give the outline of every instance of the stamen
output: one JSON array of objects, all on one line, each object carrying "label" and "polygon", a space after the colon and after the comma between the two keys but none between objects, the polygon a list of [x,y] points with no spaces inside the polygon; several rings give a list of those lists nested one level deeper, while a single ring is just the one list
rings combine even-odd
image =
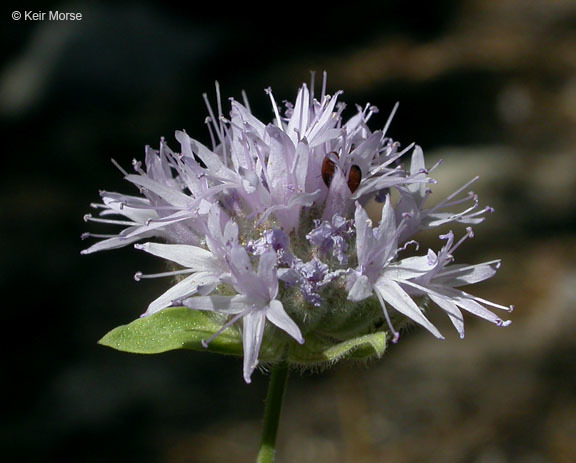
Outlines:
[{"label": "stamen", "polygon": [[194,210],[190,210],[189,213],[178,217],[172,217],[154,218],[150,218],[146,220],[146,226],[150,225],[152,223],[163,223],[163,222],[167,223],[176,222],[188,219],[193,217],[193,215],[197,214],[198,210]]},{"label": "stamen", "polygon": [[382,134],[382,139],[384,138],[391,124],[393,118],[399,106],[399,102],[396,102],[396,103],[393,108],[383,129]]},{"label": "stamen", "polygon": [[476,176],[463,185],[447,197],[437,205],[428,210],[430,211],[428,212],[432,212],[440,208],[442,208],[452,199],[459,194],[470,185],[480,178],[478,177],[480,176]]},{"label": "stamen", "polygon": [[91,237],[96,238],[101,238],[105,239],[108,238],[112,238],[117,236],[119,235],[109,234],[96,234],[88,232],[82,233],[81,238],[83,240],[84,240]]},{"label": "stamen", "polygon": [[313,102],[314,100],[315,80],[315,71],[310,71],[310,102]]},{"label": "stamen", "polygon": [[467,233],[459,240],[453,246],[450,251],[450,254],[454,254],[452,253],[465,241],[469,238],[473,238],[474,234],[471,228],[467,226],[466,231]]},{"label": "stamen", "polygon": [[272,90],[269,86],[265,91],[269,96],[271,101],[276,119],[277,126],[281,129],[283,130],[283,128],[279,111],[275,100],[273,96]]},{"label": "stamen", "polygon": [[468,213],[467,218],[477,217],[475,216],[481,215],[487,212],[489,213],[493,213],[494,211],[493,207],[487,206],[485,208],[481,210],[471,214],[469,214]]},{"label": "stamen", "polygon": [[111,157],[111,162],[121,171],[124,176],[128,176],[129,175],[116,161],[112,158]]},{"label": "stamen", "polygon": [[445,277],[449,276],[453,274],[457,274],[465,272],[481,266],[489,266],[494,265],[498,269],[501,265],[501,260],[492,260],[494,261],[485,262],[481,264],[469,265],[457,268],[458,269],[443,270],[436,275],[439,277]]},{"label": "stamen", "polygon": [[495,308],[498,308],[507,312],[512,312],[514,309],[514,305],[506,306],[505,306],[498,304],[492,302],[479,297],[473,296],[467,293],[462,292],[466,295],[471,298],[480,303],[482,303],[491,306]]},{"label": "stamen", "polygon": [[108,219],[96,218],[94,217],[90,214],[85,214],[83,218],[85,222],[91,221],[94,222],[113,224],[120,225],[125,225],[130,226],[139,225],[138,223],[131,221],[125,221]]},{"label": "stamen", "polygon": [[[396,153],[391,157],[383,163],[374,169],[369,173],[369,176],[372,176],[376,174],[398,159],[414,147],[415,143],[412,143],[405,148],[405,149],[401,151]],[[401,170],[401,166],[395,166],[394,171]]]},{"label": "stamen", "polygon": [[133,209],[145,210],[166,211],[177,211],[182,209],[179,207],[166,205],[164,206],[157,206],[149,204],[133,204],[126,201],[122,201],[124,202],[119,202],[121,210],[126,207]]},{"label": "stamen", "polygon": [[167,272],[166,272],[154,274],[143,274],[143,273],[139,271],[134,274],[134,280],[139,281],[142,279],[156,278],[170,276],[193,273],[195,272],[195,270],[187,269],[183,270]]},{"label": "stamen", "polygon": [[443,163],[443,159],[439,159],[432,167],[428,169],[429,171],[430,172],[431,172],[437,168]]},{"label": "stamen", "polygon": [[442,208],[452,207],[452,206],[460,204],[471,200],[475,201],[476,205],[478,202],[478,197],[474,192],[470,191],[465,197],[452,201],[444,201]]},{"label": "stamen", "polygon": [[323,103],[325,99],[326,95],[327,74],[327,71],[323,71],[323,80],[321,92],[321,97],[320,102]]},{"label": "stamen", "polygon": [[242,90],[241,93],[244,105],[248,111],[250,113],[251,113],[251,109],[249,103],[245,90]]},{"label": "stamen", "polygon": [[225,330],[248,313],[250,311],[246,310],[248,311],[245,311],[235,315],[232,319],[227,322],[215,333],[209,338],[206,340],[201,340],[201,343],[204,348],[208,348],[209,343],[218,336]]},{"label": "stamen", "polygon": [[399,249],[399,253],[401,251],[405,251],[408,247],[409,245],[413,245],[415,246],[415,250],[418,251],[419,249],[419,242],[418,242],[414,240],[410,240],[405,243],[402,248]]},{"label": "stamen", "polygon": [[395,345],[398,341],[400,336],[400,333],[396,331],[392,323],[386,307],[386,304],[379,292],[380,291],[375,291],[383,310],[385,318],[391,333],[393,334],[393,338],[392,341]]},{"label": "stamen", "polygon": [[216,123],[216,119],[209,101],[208,97],[206,93],[203,93],[203,98],[207,107],[210,117],[210,123],[211,121],[218,137],[222,145],[224,142],[222,134],[219,127]]},{"label": "stamen", "polygon": [[247,136],[245,131],[242,131],[242,146],[244,150],[244,156],[246,164],[248,167],[248,169],[254,171],[254,159],[250,154],[249,144]]},{"label": "stamen", "polygon": [[206,123],[209,133],[210,138],[211,140],[212,148],[213,152],[216,148],[217,147],[216,142],[214,135],[214,133],[211,125],[210,124],[212,120],[208,115],[205,120],[205,125]]},{"label": "stamen", "polygon": [[[225,119],[223,116],[222,108],[221,97],[219,82],[217,80],[215,83],[217,103],[218,116],[221,138],[225,140],[226,136],[226,131],[224,123]],[[228,153],[227,144],[222,141],[223,149],[224,165],[228,165]]]},{"label": "stamen", "polygon": [[266,167],[266,162],[264,156],[261,151],[257,143],[255,143],[254,146],[256,152],[256,156],[261,166],[261,174],[266,185],[270,185],[268,174]]},{"label": "stamen", "polygon": [[366,125],[373,115],[379,113],[379,108],[373,105],[370,105],[368,112],[368,113],[365,117],[364,122]]},{"label": "stamen", "polygon": [[454,215],[450,216],[449,220],[451,221],[455,221],[462,218],[469,218],[478,215],[478,212],[477,212],[473,214],[468,214],[478,207],[478,203],[476,203],[472,206],[471,206],[463,211]]},{"label": "stamen", "polygon": [[142,162],[135,159],[133,159],[132,162],[133,169],[138,173],[142,175],[146,175],[146,173],[142,170],[141,165],[142,167]]}]

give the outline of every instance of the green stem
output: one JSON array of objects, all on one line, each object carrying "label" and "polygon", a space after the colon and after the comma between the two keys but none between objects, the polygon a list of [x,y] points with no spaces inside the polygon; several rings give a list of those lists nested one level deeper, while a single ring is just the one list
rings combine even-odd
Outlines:
[{"label": "green stem", "polygon": [[262,437],[259,453],[258,454],[257,463],[274,463],[276,450],[275,451],[276,440],[282,404],[288,376],[288,364],[284,361],[273,366],[266,399]]}]

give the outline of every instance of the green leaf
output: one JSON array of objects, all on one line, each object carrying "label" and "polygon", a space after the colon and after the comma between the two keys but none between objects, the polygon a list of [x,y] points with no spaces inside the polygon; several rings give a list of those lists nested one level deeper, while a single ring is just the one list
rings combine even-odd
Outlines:
[{"label": "green leaf", "polygon": [[302,366],[311,366],[325,364],[333,364],[345,358],[360,359],[365,359],[376,356],[378,359],[383,355],[386,349],[387,341],[387,337],[385,332],[378,332],[353,338],[342,342],[336,343],[331,339],[319,337],[307,337],[304,345],[293,345],[288,357],[288,362],[298,364]]},{"label": "green leaf", "polygon": [[[225,317],[209,312],[193,310],[183,307],[174,307],[165,309],[151,316],[140,318],[128,324],[117,327],[104,336],[98,343],[120,351],[143,354],[155,354],[172,350],[187,349],[212,352],[222,354],[243,356],[242,334],[236,326],[228,327],[212,340],[205,349],[201,342],[210,338],[222,328]],[[381,357],[386,349],[387,337],[385,332],[378,332],[356,337],[340,342],[331,337],[318,335],[307,335],[305,344],[300,345],[282,333],[270,332],[265,337],[260,350],[259,359],[264,362],[273,362],[281,359],[287,342],[290,346],[287,362],[303,366],[329,365],[345,358],[362,359],[373,357]]]},{"label": "green leaf", "polygon": [[241,356],[243,352],[242,343],[242,336],[238,329],[231,327],[226,329],[210,342],[206,349],[202,344],[202,340],[207,340],[222,327],[222,319],[211,313],[192,310],[184,307],[176,307],[165,309],[151,316],[140,318],[128,324],[117,327],[104,336],[98,343],[122,351],[143,354],[154,354],[179,349],[189,349]]}]

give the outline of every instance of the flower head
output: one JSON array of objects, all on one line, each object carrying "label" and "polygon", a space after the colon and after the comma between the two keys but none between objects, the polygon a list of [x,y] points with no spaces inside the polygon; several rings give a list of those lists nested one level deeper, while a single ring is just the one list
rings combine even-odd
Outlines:
[{"label": "flower head", "polygon": [[[134,160],[132,174],[117,165],[127,180],[139,189],[141,195],[101,192],[102,202],[92,206],[100,211],[99,216],[87,215],[85,220],[121,226],[116,234],[83,234],[100,240],[82,252],[86,254],[133,244],[136,248],[170,262],[174,269],[154,275],[135,274],[136,279],[171,276],[176,283],[152,302],[142,316],[147,317],[174,305],[217,314],[222,326],[203,341],[205,346],[230,327],[242,333],[245,381],[249,383],[264,343],[282,347],[276,350],[291,359],[292,346],[345,341],[385,330],[397,341],[399,334],[396,323],[399,317],[419,323],[439,339],[443,337],[426,316],[422,300],[429,299],[449,316],[461,337],[464,333],[461,309],[502,326],[508,325],[489,309],[511,309],[476,297],[459,288],[492,277],[501,263],[493,261],[475,265],[455,264],[454,251],[472,232],[469,227],[464,238],[456,242],[452,231],[439,236],[445,242],[438,252],[406,255],[419,231],[449,224],[480,224],[489,208],[479,209],[475,193],[461,194],[476,178],[433,206],[427,206],[435,180],[430,176],[439,164],[426,169],[422,148],[412,144],[404,148],[387,135],[396,106],[382,130],[371,131],[367,123],[378,110],[373,106],[358,107],[355,115],[345,121],[341,92],[327,95],[325,78],[320,96],[314,96],[314,85],[300,87],[295,102],[280,109],[270,89],[266,90],[275,118],[266,124],[253,115],[245,98],[242,104],[232,98],[229,112],[224,115],[218,85],[216,111],[205,96],[209,114],[207,124],[212,143],[209,148],[180,130],[175,134],[180,149],[172,151],[163,138],[157,151],[147,146],[143,164]],[[371,221],[365,205],[373,200],[382,203],[381,216]],[[403,159],[410,152],[410,162]]]}]

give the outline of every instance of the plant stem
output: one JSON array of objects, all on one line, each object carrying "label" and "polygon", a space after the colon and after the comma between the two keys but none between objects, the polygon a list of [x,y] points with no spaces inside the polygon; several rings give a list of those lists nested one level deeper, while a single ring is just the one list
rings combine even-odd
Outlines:
[{"label": "plant stem", "polygon": [[273,366],[267,393],[264,416],[264,420],[261,444],[257,459],[257,463],[274,463],[276,450],[275,449],[277,433],[278,430],[282,404],[288,377],[288,364],[284,361]]}]

